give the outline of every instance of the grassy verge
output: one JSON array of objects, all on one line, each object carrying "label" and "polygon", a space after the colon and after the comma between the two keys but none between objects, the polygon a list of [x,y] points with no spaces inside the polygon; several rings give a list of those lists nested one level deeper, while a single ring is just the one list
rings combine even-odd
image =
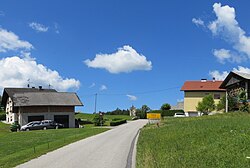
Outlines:
[{"label": "grassy verge", "polygon": [[213,116],[208,116],[189,118],[168,118],[162,122],[160,129],[153,125],[147,126],[141,131],[138,142],[137,151],[137,168],[151,168],[155,167],[157,168],[188,167],[192,168],[209,167],[236,167],[234,168],[243,167],[250,167],[250,148],[250,115],[242,113],[231,113]]},{"label": "grassy verge", "polygon": [[9,132],[9,125],[4,124],[0,122],[0,167],[13,167],[20,164],[37,157],[48,152],[56,149],[81,139],[83,139],[108,130],[109,129],[95,129],[91,128],[75,129],[70,129],[48,130],[44,130],[24,132],[12,132],[14,133]]}]

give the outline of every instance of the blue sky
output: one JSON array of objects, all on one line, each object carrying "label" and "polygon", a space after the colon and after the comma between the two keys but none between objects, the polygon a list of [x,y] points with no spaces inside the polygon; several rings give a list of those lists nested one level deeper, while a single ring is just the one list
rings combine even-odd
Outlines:
[{"label": "blue sky", "polygon": [[130,0],[124,1],[111,0],[105,1],[98,0],[72,1],[12,1],[2,0],[0,7],[0,89],[7,87],[25,87],[29,82],[33,87],[41,85],[46,89],[49,85],[60,91],[75,91],[86,106],[77,109],[91,114],[94,110],[94,94],[98,93],[97,110],[106,111],[118,108],[125,109],[129,108],[132,104],[139,108],[146,103],[151,109],[158,109],[164,103],[176,104],[176,102],[183,99],[183,94],[179,89],[186,80],[199,80],[203,78],[211,79],[213,77],[221,81],[231,70],[250,73],[249,65],[250,51],[249,1],[245,0],[231,1],[196,0],[184,1],[148,1],[142,0],[134,1]]}]

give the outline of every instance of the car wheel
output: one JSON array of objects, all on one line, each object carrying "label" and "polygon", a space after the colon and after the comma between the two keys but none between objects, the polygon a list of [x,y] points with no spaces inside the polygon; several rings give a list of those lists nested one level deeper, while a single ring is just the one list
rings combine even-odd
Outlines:
[{"label": "car wheel", "polygon": [[44,127],[43,130],[46,130],[47,128],[48,127]]},{"label": "car wheel", "polygon": [[55,129],[58,129],[60,127],[56,126]]},{"label": "car wheel", "polygon": [[26,131],[29,131],[29,128],[27,128]]}]

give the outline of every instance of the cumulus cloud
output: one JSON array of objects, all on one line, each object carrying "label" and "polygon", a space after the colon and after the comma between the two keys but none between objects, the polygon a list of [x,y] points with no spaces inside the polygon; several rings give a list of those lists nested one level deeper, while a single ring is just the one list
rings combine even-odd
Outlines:
[{"label": "cumulus cloud", "polygon": [[20,38],[17,35],[10,31],[8,31],[4,29],[0,28],[0,52],[5,52],[13,50],[18,50],[20,49],[29,50],[33,48],[32,44],[29,43],[29,42],[18,39]]},{"label": "cumulus cloud", "polygon": [[[210,71],[209,74],[211,77],[215,77],[216,80],[224,80],[229,73],[228,71],[224,71],[220,72],[217,70],[213,70],[215,71]],[[239,66],[237,68],[233,68],[233,70],[231,71],[236,72],[246,73],[250,74],[250,68]]]},{"label": "cumulus cloud", "polygon": [[192,21],[196,26],[200,26],[205,27],[205,25],[204,21],[199,18],[198,19],[194,18],[193,17]]},{"label": "cumulus cloud", "polygon": [[89,67],[94,68],[100,68],[105,69],[111,73],[117,74],[120,73],[125,72],[127,73],[138,70],[145,70],[147,71],[152,69],[152,65],[151,61],[147,61],[146,57],[139,53],[131,47],[127,45],[121,48],[120,47],[116,53],[108,54],[97,54],[95,58],[92,61],[88,59],[83,62]]},{"label": "cumulus cloud", "polygon": [[102,86],[98,89],[101,91],[107,90],[108,89],[106,85],[100,85]]},{"label": "cumulus cloud", "polygon": [[71,89],[78,89],[80,86],[80,81],[77,80],[72,78],[64,78],[60,76],[58,72],[54,70],[52,70],[41,64],[38,64],[34,59],[30,59],[22,58],[15,56],[11,57],[7,57],[0,60],[1,73],[0,74],[0,90],[1,90],[5,87],[27,87],[28,82],[26,81],[30,79],[32,86],[37,86],[41,85],[45,87],[49,85],[50,84],[54,88],[60,91],[65,91]]},{"label": "cumulus cloud", "polygon": [[33,22],[31,23],[29,23],[29,27],[36,31],[37,32],[47,32],[49,28],[50,27],[46,27],[46,26],[39,23]]},{"label": "cumulus cloud", "polygon": [[228,74],[228,72],[226,71],[220,72],[217,70],[213,70],[215,71],[210,71],[209,74],[210,76],[215,78],[217,80],[224,80]]},{"label": "cumulus cloud", "polygon": [[129,99],[131,101],[136,101],[137,99],[137,97],[133,95],[126,95]]},{"label": "cumulus cloud", "polygon": [[240,62],[245,59],[246,55],[249,59],[250,57],[250,37],[246,35],[245,31],[240,27],[238,22],[236,19],[235,9],[232,7],[227,6],[229,5],[222,6],[221,3],[216,3],[213,5],[213,9],[217,19],[211,22],[208,26],[208,27],[211,31],[213,35],[221,37],[223,39],[230,44],[237,53],[238,56],[234,57],[229,57],[229,55],[228,54],[224,55],[223,61],[227,59],[231,59],[231,61]]},{"label": "cumulus cloud", "polygon": [[235,63],[233,62],[239,63],[247,59],[246,56],[242,55],[240,56],[239,54],[238,56],[236,52],[233,52],[229,50],[223,49],[218,49],[220,50],[215,49],[214,51],[213,49],[213,54],[217,59],[220,63],[225,64],[226,61],[233,63]]}]

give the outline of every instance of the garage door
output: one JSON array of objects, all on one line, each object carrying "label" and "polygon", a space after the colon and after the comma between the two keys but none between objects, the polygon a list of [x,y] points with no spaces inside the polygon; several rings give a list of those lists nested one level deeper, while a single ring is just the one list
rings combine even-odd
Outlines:
[{"label": "garage door", "polygon": [[69,115],[54,115],[54,121],[56,121],[56,122],[64,125],[64,128],[69,128]]},{"label": "garage door", "polygon": [[28,122],[36,121],[40,121],[44,120],[44,115],[38,115],[36,116],[28,116]]}]

